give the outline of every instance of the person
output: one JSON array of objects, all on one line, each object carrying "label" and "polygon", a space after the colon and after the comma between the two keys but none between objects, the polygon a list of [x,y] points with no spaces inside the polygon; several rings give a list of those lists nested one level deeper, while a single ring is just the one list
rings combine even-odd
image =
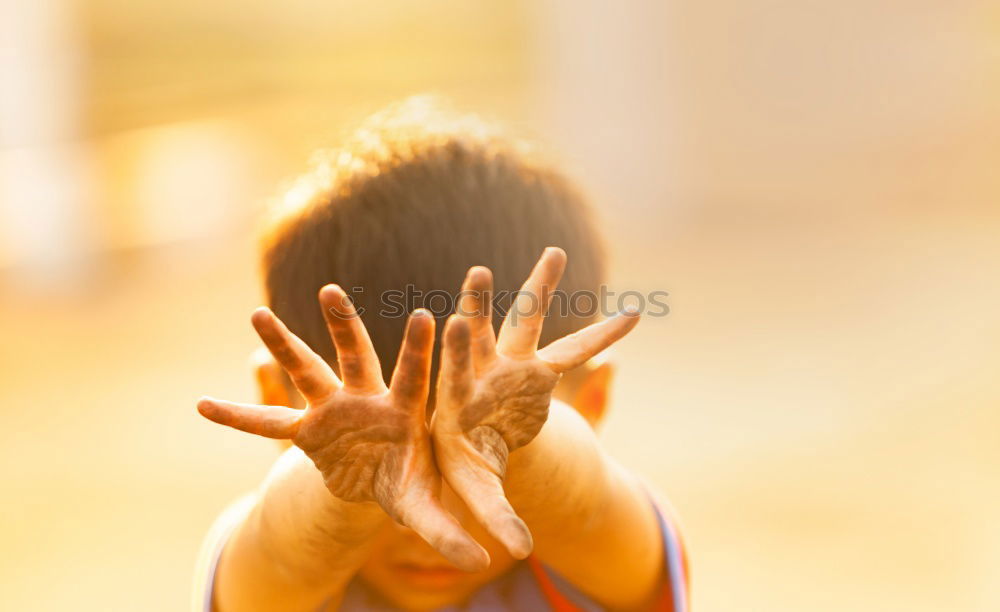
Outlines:
[{"label": "person", "polygon": [[265,232],[262,263],[267,304],[253,313],[252,323],[270,354],[257,359],[256,374],[263,406],[202,398],[197,410],[209,420],[254,434],[290,442],[258,489],[226,510],[209,532],[197,572],[195,610],[503,610],[688,609],[687,562],[673,516],[641,481],[603,452],[593,430],[605,412],[612,367],[603,350],[635,328],[640,314],[630,308],[604,319],[595,308],[579,309],[578,294],[596,296],[603,282],[605,255],[589,206],[571,182],[527,147],[474,116],[454,114],[433,99],[415,97],[375,115],[340,149],[318,157],[313,171],[294,185]]}]

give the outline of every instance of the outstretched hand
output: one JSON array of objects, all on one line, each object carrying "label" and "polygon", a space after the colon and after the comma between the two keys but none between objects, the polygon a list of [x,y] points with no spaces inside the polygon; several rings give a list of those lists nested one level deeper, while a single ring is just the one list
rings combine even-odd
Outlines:
[{"label": "outstretched hand", "polygon": [[526,558],[533,546],[530,532],[508,502],[502,486],[509,453],[529,443],[540,432],[547,419],[551,394],[562,373],[577,367],[627,334],[639,322],[638,311],[626,310],[612,318],[594,324],[538,350],[544,318],[567,261],[562,249],[551,247],[544,251],[506,316],[498,337],[494,335],[491,319],[492,272],[485,267],[471,267],[464,282],[458,312],[447,321],[443,335],[442,362],[437,384],[437,394],[431,429],[436,461],[441,473],[478,520],[515,558]]},{"label": "outstretched hand", "polygon": [[379,361],[366,330],[350,300],[339,286],[327,285],[318,296],[337,351],[341,381],[326,362],[297,337],[267,308],[257,309],[251,320],[262,340],[308,403],[304,410],[278,406],[260,406],[203,398],[198,405],[199,413],[215,422],[265,437],[290,440],[313,460],[332,495],[349,502],[376,502],[394,520],[413,529],[456,566],[473,572],[489,566],[489,555],[442,506],[439,497],[441,482],[432,454],[425,419],[435,327],[433,316],[424,309],[412,312],[389,388],[384,386]]}]

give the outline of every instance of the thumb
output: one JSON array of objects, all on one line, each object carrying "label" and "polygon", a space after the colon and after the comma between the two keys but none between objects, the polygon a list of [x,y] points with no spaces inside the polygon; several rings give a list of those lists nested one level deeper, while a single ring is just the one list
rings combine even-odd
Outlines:
[{"label": "thumb", "polygon": [[483,571],[490,566],[490,557],[486,550],[470,536],[454,517],[444,508],[439,499],[428,490],[423,493],[401,500],[394,515],[400,523],[412,529],[431,546],[457,567],[465,571],[472,572]]}]

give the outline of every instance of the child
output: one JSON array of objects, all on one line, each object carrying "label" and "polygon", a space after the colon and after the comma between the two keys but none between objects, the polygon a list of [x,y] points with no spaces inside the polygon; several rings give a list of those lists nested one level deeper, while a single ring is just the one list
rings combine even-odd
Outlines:
[{"label": "child", "polygon": [[[675,528],[641,483],[602,452],[591,428],[603,414],[611,365],[590,359],[634,328],[639,313],[629,310],[597,323],[596,312],[573,312],[573,299],[544,316],[562,278],[562,297],[588,291],[594,300],[603,281],[604,256],[586,204],[566,179],[475,118],[451,116],[421,97],[374,115],[342,150],[324,159],[295,188],[265,238],[263,273],[269,308],[256,311],[251,321],[273,357],[259,361],[257,376],[264,407],[203,398],[197,409],[210,420],[262,436],[292,441],[257,492],[227,510],[207,537],[195,607],[205,610],[437,610],[631,609],[686,610],[686,567]],[[527,274],[505,318],[496,311]],[[437,335],[435,316],[453,312]],[[462,291],[453,305],[448,298],[460,283]]]}]

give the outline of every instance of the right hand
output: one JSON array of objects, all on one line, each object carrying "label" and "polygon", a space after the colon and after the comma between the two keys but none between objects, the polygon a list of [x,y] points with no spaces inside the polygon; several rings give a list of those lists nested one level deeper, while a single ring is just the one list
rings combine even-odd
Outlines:
[{"label": "right hand", "polygon": [[199,412],[212,421],[261,436],[290,440],[305,452],[318,468],[330,493],[348,502],[376,502],[391,518],[412,529],[458,567],[471,572],[487,568],[490,556],[440,504],[441,478],[435,465],[425,421],[435,326],[433,316],[423,309],[412,312],[389,388],[383,382],[379,361],[367,332],[347,295],[336,285],[328,285],[320,291],[319,300],[338,355],[342,382],[327,363],[296,336],[267,308],[259,308],[251,318],[257,333],[308,403],[304,411],[282,406],[260,406],[203,398],[198,405]]}]

